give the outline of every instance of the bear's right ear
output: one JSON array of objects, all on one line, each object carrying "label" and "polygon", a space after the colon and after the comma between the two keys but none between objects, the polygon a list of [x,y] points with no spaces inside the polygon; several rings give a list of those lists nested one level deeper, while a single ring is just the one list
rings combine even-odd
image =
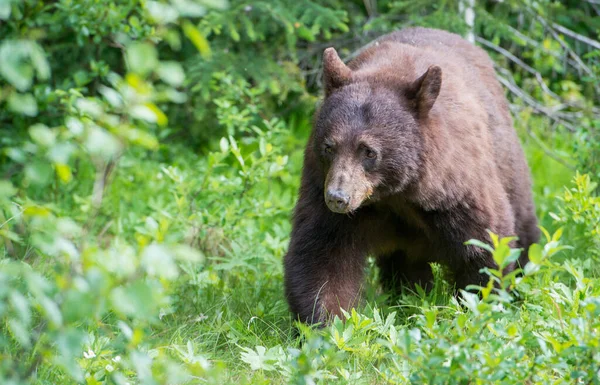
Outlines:
[{"label": "bear's right ear", "polygon": [[334,48],[330,47],[330,48],[325,49],[323,56],[323,79],[325,94],[326,97],[330,95],[334,90],[350,83],[352,75],[352,70],[343,63]]},{"label": "bear's right ear", "polygon": [[424,74],[420,77],[410,86],[408,91],[409,95],[409,98],[413,99],[418,113],[419,117],[424,118],[426,117],[433,106],[440,92],[442,83],[442,71],[439,66],[431,65]]}]

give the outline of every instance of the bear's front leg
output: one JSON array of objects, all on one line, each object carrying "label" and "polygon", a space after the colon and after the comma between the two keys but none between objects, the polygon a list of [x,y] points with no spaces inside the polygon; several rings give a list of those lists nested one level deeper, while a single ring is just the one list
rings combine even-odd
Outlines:
[{"label": "bear's front leg", "polygon": [[353,224],[359,219],[328,212],[327,208],[303,207],[301,202],[295,215],[289,249],[284,260],[285,278],[285,293],[292,312],[296,318],[303,322],[310,323],[328,322],[335,315],[341,316],[341,309],[347,310],[358,304],[363,278],[366,252],[361,245],[360,235],[353,231]]},{"label": "bear's front leg", "polygon": [[[491,240],[488,231],[489,229],[501,237],[514,236],[514,225],[509,206],[505,199],[499,198],[495,210],[486,210],[478,207],[476,203],[471,203],[467,206],[458,205],[451,210],[436,212],[434,222],[441,236],[442,248],[446,254],[445,258],[454,274],[457,289],[463,289],[469,285],[487,286],[490,276],[480,271],[484,268],[498,269],[498,267],[490,252],[473,245],[464,245],[467,241],[474,239],[491,244]],[[505,273],[511,272],[514,268],[514,264],[505,268]]]}]

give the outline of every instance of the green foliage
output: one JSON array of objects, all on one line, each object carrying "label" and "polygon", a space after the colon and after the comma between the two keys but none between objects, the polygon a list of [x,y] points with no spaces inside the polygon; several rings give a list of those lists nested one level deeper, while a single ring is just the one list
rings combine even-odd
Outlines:
[{"label": "green foliage", "polygon": [[[291,323],[283,294],[281,260],[288,246],[290,212],[296,199],[303,153],[319,85],[319,61],[323,48],[334,45],[345,59],[378,34],[405,25],[426,25],[463,33],[468,32],[459,1],[239,1],[201,0],[121,1],[77,0],[0,0],[0,244],[0,384],[29,384],[362,383],[598,383],[600,288],[598,226],[600,203],[594,194],[598,172],[598,119],[593,100],[597,97],[598,56],[572,35],[555,34],[554,22],[593,41],[598,25],[591,3],[540,1],[476,2],[476,36],[489,42],[501,76],[525,93],[511,97],[517,129],[523,140],[534,177],[538,212],[545,228],[563,227],[528,250],[531,260],[522,275],[489,269],[490,283],[475,294],[452,298],[438,266],[433,266],[437,278],[433,292],[403,293],[396,299],[379,292],[375,264],[369,263],[365,304],[321,331]],[[506,240],[493,236],[492,255],[504,267],[519,255]],[[493,47],[505,47],[527,66],[520,65]],[[577,174],[571,187],[564,190],[574,167],[590,174]],[[491,247],[474,239],[472,245]]]},{"label": "green foliage", "polygon": [[556,221],[562,224],[571,230],[573,240],[576,245],[578,250],[585,250],[597,262],[600,255],[600,197],[593,195],[597,187],[597,183],[592,181],[587,174],[581,175],[577,173],[573,180],[573,187],[569,188],[565,188],[564,195],[559,198],[563,201],[558,214],[552,214]]},{"label": "green foliage", "polygon": [[[326,330],[318,332],[305,330],[306,340],[300,349],[283,350],[283,346],[244,348],[241,357],[254,372],[277,373],[290,383],[316,382],[357,383],[426,383],[430,384],[463,383],[485,384],[490,383],[514,384],[529,383],[597,383],[600,379],[595,363],[598,358],[598,320],[600,301],[598,286],[584,276],[584,269],[575,261],[559,264],[553,261],[553,255],[562,249],[559,230],[542,245],[536,245],[528,252],[532,261],[521,277],[512,276],[513,289],[525,293],[521,303],[514,302],[512,294],[501,288],[483,290],[481,297],[464,291],[461,299],[453,298],[442,306],[432,304],[430,297],[422,297],[414,315],[407,319],[392,311],[387,314],[376,308],[361,314],[353,310],[345,315],[345,323],[338,319]],[[496,239],[495,258],[500,260],[509,255],[519,255],[519,250],[507,248],[509,239]],[[574,289],[565,285],[566,276],[576,281]]]}]

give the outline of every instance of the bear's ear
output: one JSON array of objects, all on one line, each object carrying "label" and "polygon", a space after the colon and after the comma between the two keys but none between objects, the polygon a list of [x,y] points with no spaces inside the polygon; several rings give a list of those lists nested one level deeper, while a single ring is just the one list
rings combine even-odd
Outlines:
[{"label": "bear's ear", "polygon": [[352,75],[351,69],[346,66],[340,58],[334,48],[330,47],[330,48],[325,49],[323,56],[323,79],[325,94],[326,97],[330,95],[334,90],[350,83]]},{"label": "bear's ear", "polygon": [[431,65],[425,73],[416,80],[409,88],[409,98],[413,99],[418,113],[419,117],[424,118],[426,117],[433,106],[439,94],[442,83],[442,71],[439,66]]}]

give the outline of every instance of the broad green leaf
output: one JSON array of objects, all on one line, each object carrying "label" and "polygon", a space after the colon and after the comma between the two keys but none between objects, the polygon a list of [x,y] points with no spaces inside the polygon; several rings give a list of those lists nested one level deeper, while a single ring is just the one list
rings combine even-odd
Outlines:
[{"label": "broad green leaf", "polygon": [[117,91],[112,88],[101,85],[102,86],[99,86],[98,90],[111,105],[116,108],[121,108],[123,105],[123,100],[121,96]]},{"label": "broad green leaf", "polygon": [[535,264],[540,264],[543,260],[543,251],[542,247],[538,244],[535,244],[535,243],[530,246],[528,254],[529,258],[529,260]]},{"label": "broad green leaf", "polygon": [[13,290],[10,295],[10,302],[19,318],[23,324],[23,326],[27,328],[31,321],[31,312],[29,302],[19,291]]},{"label": "broad green leaf", "polygon": [[33,95],[28,93],[26,94],[22,94],[15,92],[10,94],[8,101],[8,105],[9,109],[16,113],[28,116],[36,116],[38,112],[37,102]]},{"label": "broad green leaf", "polygon": [[8,327],[10,331],[13,336],[22,346],[26,347],[30,347],[31,343],[30,336],[30,332],[26,326],[25,326],[21,320],[14,319],[10,319],[8,322]]},{"label": "broad green leaf", "polygon": [[127,47],[126,54],[127,63],[130,69],[134,72],[144,76],[153,71],[158,66],[158,55],[154,46],[148,43],[134,42]]},{"label": "broad green leaf", "polygon": [[165,83],[169,84],[174,87],[178,87],[182,85],[185,78],[185,74],[182,67],[178,62],[172,61],[164,61],[159,64],[157,72],[159,76]]},{"label": "broad green leaf", "polygon": [[159,23],[166,24],[175,22],[178,18],[179,14],[176,8],[168,4],[163,3],[156,1],[149,1],[145,3],[145,7],[148,12],[153,20]]},{"label": "broad green leaf", "polygon": [[46,126],[42,124],[35,124],[29,128],[29,133],[33,141],[38,144],[44,147],[50,147],[54,145],[56,141],[56,132],[50,129]]},{"label": "broad green leaf", "polygon": [[73,135],[78,136],[82,134],[84,130],[84,126],[82,122],[78,119],[73,117],[67,117],[65,122],[66,126]]},{"label": "broad green leaf", "polygon": [[62,314],[57,304],[49,298],[45,296],[43,296],[38,300],[47,318],[54,327],[60,327],[62,324]]},{"label": "broad green leaf", "polygon": [[84,143],[86,148],[90,154],[101,157],[105,159],[109,159],[115,156],[120,149],[121,145],[117,138],[116,138],[105,130],[99,127],[91,127],[88,135]]},{"label": "broad green leaf", "polygon": [[94,118],[100,117],[104,112],[102,106],[95,100],[91,98],[79,98],[75,104],[78,109],[82,113],[86,114]]}]

